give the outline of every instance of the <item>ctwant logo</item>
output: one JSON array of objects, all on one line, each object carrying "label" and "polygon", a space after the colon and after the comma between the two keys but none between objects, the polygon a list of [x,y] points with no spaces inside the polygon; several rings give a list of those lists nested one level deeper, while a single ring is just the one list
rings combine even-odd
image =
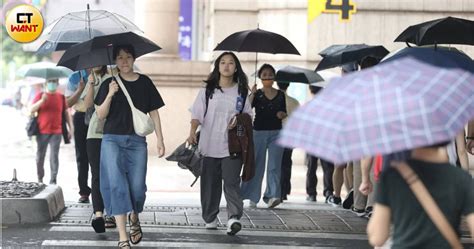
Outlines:
[{"label": "ctwant logo", "polygon": [[40,36],[43,29],[43,25],[44,23],[43,18],[39,10],[34,7],[30,5],[23,4],[17,6],[8,12],[5,22],[5,27],[10,37],[14,40],[21,43],[26,43],[31,42],[35,40]]}]

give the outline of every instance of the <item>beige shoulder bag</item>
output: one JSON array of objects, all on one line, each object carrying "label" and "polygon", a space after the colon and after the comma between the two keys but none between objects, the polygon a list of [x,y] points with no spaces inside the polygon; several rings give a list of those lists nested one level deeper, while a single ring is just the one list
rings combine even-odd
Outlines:
[{"label": "beige shoulder bag", "polygon": [[135,107],[131,98],[123,83],[120,78],[120,76],[115,77],[115,78],[123,92],[126,97],[131,109],[132,113],[133,125],[135,133],[140,136],[145,136],[152,133],[154,130],[154,123],[150,116],[144,113]]}]

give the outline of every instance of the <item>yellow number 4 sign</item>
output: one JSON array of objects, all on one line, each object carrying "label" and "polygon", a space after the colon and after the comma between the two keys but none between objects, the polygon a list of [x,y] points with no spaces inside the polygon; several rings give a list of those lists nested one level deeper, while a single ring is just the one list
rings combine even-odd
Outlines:
[{"label": "yellow number 4 sign", "polygon": [[351,20],[352,14],[356,13],[356,7],[352,0],[308,0],[308,22],[312,21],[322,13],[334,13],[339,14],[340,20],[346,22]]}]

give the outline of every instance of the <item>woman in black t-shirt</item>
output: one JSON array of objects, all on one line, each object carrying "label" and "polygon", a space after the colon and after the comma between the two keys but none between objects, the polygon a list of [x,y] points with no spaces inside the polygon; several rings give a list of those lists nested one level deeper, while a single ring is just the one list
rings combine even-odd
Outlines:
[{"label": "woman in black t-shirt", "polygon": [[261,196],[261,192],[262,182],[265,171],[266,154],[268,150],[267,181],[266,189],[262,199],[271,209],[281,203],[281,188],[280,184],[281,172],[281,162],[283,154],[283,148],[276,144],[279,133],[282,128],[282,120],[287,116],[286,111],[285,94],[281,91],[273,87],[275,75],[275,70],[270,64],[263,64],[257,73],[263,84],[263,89],[257,90],[255,84],[252,89],[252,94],[248,97],[255,110],[254,130],[253,135],[255,155],[255,175],[250,181],[241,183],[241,190],[243,199],[250,199],[250,207],[255,207],[259,201]]},{"label": "woman in black t-shirt", "polygon": [[[139,243],[143,236],[138,214],[143,211],[146,194],[147,147],[146,138],[134,133],[131,108],[123,92],[115,80],[110,79],[103,82],[95,99],[95,104],[100,106],[97,109],[98,118],[106,120],[104,128],[101,148],[100,171],[100,188],[107,214],[115,216],[119,235],[119,247],[130,248],[129,240],[134,244]],[[133,71],[133,66],[135,59],[135,53],[132,46],[116,46],[113,53],[120,74],[114,77],[120,77],[135,107],[144,113],[148,113],[154,122],[158,153],[159,157],[163,156],[165,152],[158,109],[165,105],[152,81],[145,75],[138,74]],[[130,226],[130,234],[126,234],[126,216],[127,212]]]}]

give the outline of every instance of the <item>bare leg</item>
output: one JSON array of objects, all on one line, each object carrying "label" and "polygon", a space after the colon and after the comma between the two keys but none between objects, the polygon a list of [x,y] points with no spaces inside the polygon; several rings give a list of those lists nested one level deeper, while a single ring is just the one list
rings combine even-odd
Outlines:
[{"label": "bare leg", "polygon": [[344,184],[346,188],[346,191],[349,192],[353,187],[353,166],[352,162],[350,163],[348,163],[344,171]]},{"label": "bare leg", "polygon": [[115,216],[116,220],[117,227],[119,232],[119,241],[127,241],[128,239],[128,235],[126,229],[126,215],[124,214],[122,215],[117,215]]},{"label": "bare leg", "polygon": [[335,197],[340,197],[342,187],[344,180],[344,167],[339,165],[340,166],[335,166],[333,176],[334,194]]}]

